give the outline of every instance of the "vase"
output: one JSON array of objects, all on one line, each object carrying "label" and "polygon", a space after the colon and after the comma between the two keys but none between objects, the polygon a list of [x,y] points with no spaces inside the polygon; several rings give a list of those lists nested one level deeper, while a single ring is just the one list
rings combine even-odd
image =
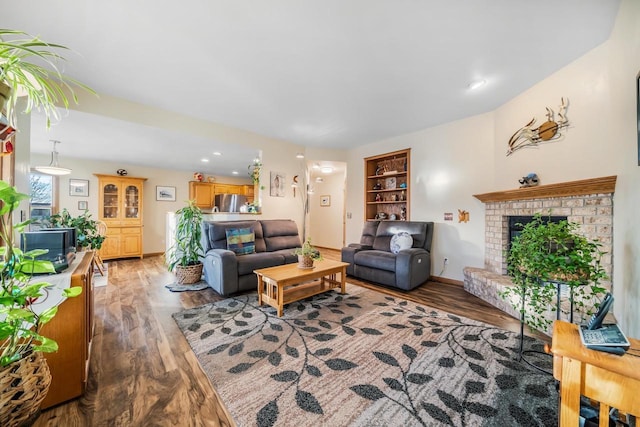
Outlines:
[{"label": "vase", "polygon": [[46,360],[41,352],[35,352],[5,367],[0,368],[0,426],[11,427],[30,424],[37,418],[41,404],[48,392],[51,381],[51,376]]}]

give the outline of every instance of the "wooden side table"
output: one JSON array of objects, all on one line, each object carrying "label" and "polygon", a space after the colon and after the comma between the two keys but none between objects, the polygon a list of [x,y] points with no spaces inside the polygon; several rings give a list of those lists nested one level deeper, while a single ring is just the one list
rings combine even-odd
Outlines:
[{"label": "wooden side table", "polygon": [[609,411],[613,407],[624,413],[640,416],[640,340],[629,338],[631,346],[626,355],[620,356],[588,349],[581,342],[577,325],[557,320],[554,324],[552,342],[552,351],[554,358],[553,372],[556,379],[560,381],[560,427],[575,427],[579,425],[580,395],[600,402],[599,417],[599,427],[609,427]]}]

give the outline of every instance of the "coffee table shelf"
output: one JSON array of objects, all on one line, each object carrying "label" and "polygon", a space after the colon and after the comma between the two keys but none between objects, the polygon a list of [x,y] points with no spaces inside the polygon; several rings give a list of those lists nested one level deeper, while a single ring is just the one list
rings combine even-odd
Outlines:
[{"label": "coffee table shelf", "polygon": [[[258,278],[258,301],[260,306],[264,303],[277,309],[278,317],[282,317],[284,305],[297,301],[334,289],[340,288],[342,294],[345,294],[345,283],[347,263],[330,260],[315,261],[314,269],[299,269],[296,264],[290,264],[262,269],[254,271]],[[339,273],[341,280],[336,280]]]}]

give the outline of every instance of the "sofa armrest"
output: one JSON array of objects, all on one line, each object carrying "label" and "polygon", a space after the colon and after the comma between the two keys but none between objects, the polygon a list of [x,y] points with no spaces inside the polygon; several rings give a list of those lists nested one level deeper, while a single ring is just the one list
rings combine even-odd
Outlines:
[{"label": "sofa armrest", "polygon": [[431,265],[430,260],[430,253],[422,248],[412,248],[399,251],[396,257],[396,286],[405,290],[409,290],[414,288],[427,281],[430,276]]},{"label": "sofa armrest", "polygon": [[218,293],[225,296],[239,292],[237,260],[236,255],[233,251],[222,249],[211,249],[205,255],[203,261],[204,269],[203,267],[205,281]]},{"label": "sofa armrest", "polygon": [[349,264],[346,269],[346,273],[353,276],[355,274],[354,259],[355,254],[363,250],[369,250],[373,248],[368,245],[364,245],[353,243],[348,246],[341,249],[341,261]]}]

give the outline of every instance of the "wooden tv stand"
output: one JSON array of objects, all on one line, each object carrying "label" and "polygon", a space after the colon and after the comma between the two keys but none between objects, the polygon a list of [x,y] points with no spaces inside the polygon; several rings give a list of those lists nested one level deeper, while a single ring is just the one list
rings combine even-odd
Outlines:
[{"label": "wooden tv stand", "polygon": [[82,395],[86,388],[93,330],[94,301],[93,296],[93,265],[94,251],[79,252],[76,257],[83,256],[79,263],[71,275],[71,286],[82,286],[82,292],[79,296],[67,299],[58,306],[58,311],[55,317],[41,328],[41,334],[57,341],[59,348],[58,352],[44,354],[51,372],[52,379],[50,388],[40,408],[45,409]]}]

